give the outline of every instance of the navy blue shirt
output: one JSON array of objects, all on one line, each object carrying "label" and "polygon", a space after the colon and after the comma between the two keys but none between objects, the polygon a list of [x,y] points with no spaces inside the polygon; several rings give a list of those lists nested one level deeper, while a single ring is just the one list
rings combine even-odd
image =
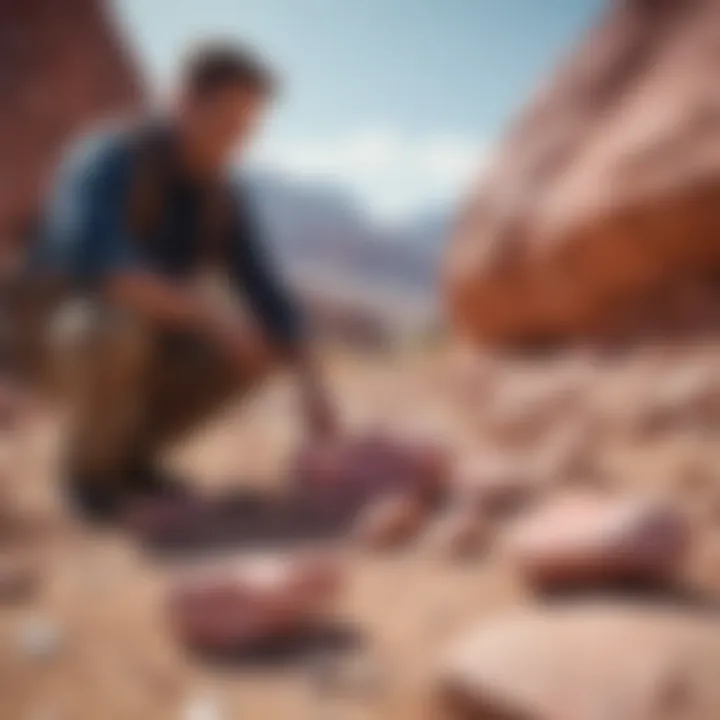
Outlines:
[{"label": "navy blue shirt", "polygon": [[[199,270],[204,252],[201,225],[201,189],[179,177],[173,178],[164,193],[161,215],[150,239],[135,237],[129,210],[137,155],[132,132],[105,134],[83,143],[61,167],[54,191],[41,223],[34,265],[37,271],[47,270],[66,274],[82,292],[92,292],[103,279],[114,273],[137,269],[175,280],[189,278]],[[284,344],[295,344],[301,336],[301,321],[295,304],[279,281],[259,239],[240,188],[231,187],[235,201],[230,205],[224,257],[228,277],[272,338]]]}]

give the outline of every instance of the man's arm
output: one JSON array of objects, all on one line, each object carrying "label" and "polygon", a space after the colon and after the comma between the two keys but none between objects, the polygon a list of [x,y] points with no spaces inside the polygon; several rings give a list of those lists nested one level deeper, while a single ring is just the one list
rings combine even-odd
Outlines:
[{"label": "man's arm", "polygon": [[307,423],[314,433],[325,435],[335,431],[335,415],[319,364],[313,351],[299,306],[277,274],[267,252],[261,244],[257,227],[253,221],[244,199],[240,195],[233,207],[233,217],[231,251],[231,275],[236,288],[244,297],[271,343],[273,354],[291,365],[298,375],[303,407]]}]

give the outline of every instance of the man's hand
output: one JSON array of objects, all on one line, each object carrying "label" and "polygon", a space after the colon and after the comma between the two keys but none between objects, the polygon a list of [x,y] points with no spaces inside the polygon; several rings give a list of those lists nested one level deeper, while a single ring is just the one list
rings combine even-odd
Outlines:
[{"label": "man's hand", "polygon": [[336,411],[331,399],[330,394],[325,385],[316,364],[306,351],[298,361],[298,369],[302,395],[303,409],[308,430],[314,439],[323,439],[335,436],[339,430],[339,424]]},{"label": "man's hand", "polygon": [[338,431],[338,424],[335,410],[330,401],[327,392],[317,387],[311,391],[307,397],[305,410],[309,429],[313,437],[317,439],[322,439],[332,437],[336,435]]},{"label": "man's hand", "polygon": [[250,322],[238,316],[221,312],[201,294],[186,286],[143,272],[130,272],[113,276],[105,285],[106,296],[111,303],[134,313],[151,323],[172,330],[189,330],[209,338],[221,348],[243,377],[259,377],[267,370],[272,359],[272,351],[263,334]]},{"label": "man's hand", "polygon": [[258,330],[252,323],[246,322],[244,318],[234,317],[223,317],[218,315],[209,322],[205,331],[218,343],[233,365],[237,367],[239,375],[248,380],[259,379],[265,375],[277,360],[276,354],[263,333]]}]

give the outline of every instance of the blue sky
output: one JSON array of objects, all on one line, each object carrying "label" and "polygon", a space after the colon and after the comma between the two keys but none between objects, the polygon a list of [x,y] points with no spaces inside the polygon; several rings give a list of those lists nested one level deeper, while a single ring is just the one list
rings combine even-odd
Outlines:
[{"label": "blue sky", "polygon": [[188,44],[207,35],[242,39],[256,46],[277,69],[284,82],[284,93],[259,144],[252,162],[304,180],[341,183],[377,216],[394,217],[410,215],[429,205],[451,201],[478,171],[509,116],[599,11],[603,0],[114,0],[158,87],[170,85],[174,66]]}]

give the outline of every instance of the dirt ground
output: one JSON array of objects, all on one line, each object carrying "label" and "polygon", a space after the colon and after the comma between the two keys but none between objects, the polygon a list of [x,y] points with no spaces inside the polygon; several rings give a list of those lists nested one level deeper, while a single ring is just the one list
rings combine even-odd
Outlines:
[{"label": "dirt ground", "polygon": [[[460,563],[447,561],[417,547],[376,554],[336,542],[331,545],[344,559],[348,581],[330,631],[267,656],[211,659],[190,656],[181,649],[167,626],[163,606],[165,584],[181,560],[148,553],[134,539],[120,533],[88,531],[69,522],[60,512],[55,485],[58,423],[47,418],[6,438],[3,445],[4,487],[25,515],[42,518],[43,527],[32,532],[33,542],[8,541],[5,556],[28,555],[41,564],[40,587],[27,602],[0,607],[0,720],[226,720],[320,720],[324,718],[415,720],[431,716],[430,696],[432,672],[443,646],[476,621],[501,609],[531,601],[519,580],[491,549],[479,559]],[[460,371],[450,372],[447,357],[396,353],[383,357],[362,358],[332,355],[332,381],[349,424],[358,428],[383,423],[444,438],[458,455],[489,444],[482,432],[480,401],[467,395]],[[249,406],[232,408],[172,458],[180,469],[195,473],[210,490],[251,486],[281,488],[289,455],[299,440],[291,392],[281,380]],[[705,592],[720,590],[720,486],[681,469],[698,456],[717,468],[714,436],[676,435],[662,443],[631,446],[611,442],[603,456],[610,466],[621,459],[624,473],[612,476],[622,485],[640,485],[673,492],[703,524],[703,546],[688,571],[689,581]]]}]

